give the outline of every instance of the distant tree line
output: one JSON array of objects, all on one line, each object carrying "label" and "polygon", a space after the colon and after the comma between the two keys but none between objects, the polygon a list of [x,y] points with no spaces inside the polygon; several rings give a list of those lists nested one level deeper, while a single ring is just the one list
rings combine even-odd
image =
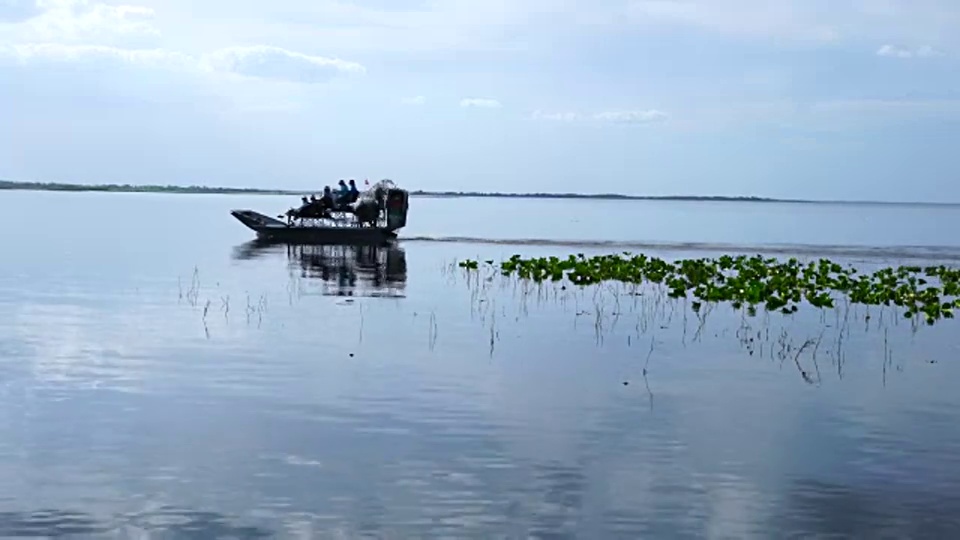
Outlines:
[{"label": "distant tree line", "polygon": [[[77,192],[142,192],[200,194],[253,194],[296,195],[309,191],[279,189],[241,188],[199,186],[111,184],[82,184],[60,183],[24,182],[0,180],[0,190],[68,191]],[[641,196],[618,194],[537,193],[464,192],[460,191],[435,191],[415,190],[410,192],[410,196],[437,197],[469,197],[579,199],[644,200],[743,201],[776,201],[772,199],[756,197],[665,196]]]},{"label": "distant tree line", "polygon": [[631,195],[611,193],[590,194],[572,193],[544,193],[540,192],[522,193],[478,192],[443,191],[444,192],[419,190],[409,192],[413,196],[444,197],[479,197],[502,198],[535,198],[558,199],[594,199],[617,200],[663,200],[686,201],[733,201],[756,202],[809,202],[807,201],[767,198],[752,196],[652,196]]},{"label": "distant tree line", "polygon": [[237,188],[193,186],[159,185],[103,184],[81,184],[57,183],[23,182],[0,180],[0,190],[66,191],[79,192],[145,192],[168,193],[201,194],[207,193],[214,194],[290,194],[294,192],[284,190],[272,190],[252,188]]},{"label": "distant tree line", "polygon": [[[489,192],[410,190],[410,196],[430,197],[521,198],[558,199],[640,200],[665,201],[716,201],[776,203],[883,204],[902,204],[928,206],[936,206],[943,205],[956,206],[956,203],[900,202],[842,201],[820,201],[797,199],[784,199],[749,196],[649,196],[608,193],[594,194],[564,193],[511,193]],[[303,190],[195,186],[110,184],[87,184],[24,182],[0,180],[0,190],[64,191],[79,192],[89,191],[100,192],[132,192],[194,194],[249,194],[298,196],[312,191]]]}]

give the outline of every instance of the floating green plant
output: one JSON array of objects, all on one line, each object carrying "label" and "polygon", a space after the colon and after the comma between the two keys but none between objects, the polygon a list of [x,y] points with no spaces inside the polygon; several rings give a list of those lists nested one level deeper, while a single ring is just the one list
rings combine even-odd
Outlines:
[{"label": "floating green plant", "polygon": [[[846,297],[850,303],[901,307],[906,318],[921,318],[931,325],[942,318],[954,318],[954,310],[960,308],[960,269],[943,266],[904,266],[882,269],[869,274],[861,273],[854,267],[841,265],[826,259],[803,263],[794,257],[786,261],[758,256],[723,256],[716,259],[688,259],[671,262],[653,256],[624,254],[588,257],[578,254],[563,258],[554,257],[524,258],[517,254],[498,265],[502,275],[540,282],[567,280],[575,285],[588,286],[607,281],[615,281],[633,284],[653,283],[665,286],[671,298],[693,298],[692,309],[700,312],[704,303],[730,302],[737,310],[745,306],[752,315],[761,304],[767,310],[793,314],[804,301],[817,308],[833,308],[838,297]],[[475,260],[465,260],[458,263],[460,267],[469,270],[478,270],[481,264]],[[485,261],[487,266],[496,267],[492,261]]]}]

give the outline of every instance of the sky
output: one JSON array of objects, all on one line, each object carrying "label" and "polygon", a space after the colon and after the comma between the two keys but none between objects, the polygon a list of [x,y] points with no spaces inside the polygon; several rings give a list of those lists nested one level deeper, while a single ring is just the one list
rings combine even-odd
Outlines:
[{"label": "sky", "polygon": [[718,195],[902,201],[960,201],[959,163],[954,148],[960,132],[960,6],[956,0],[134,0],[127,4],[93,0],[0,0],[0,178],[27,181],[200,185],[316,190],[341,178],[391,179],[409,190],[620,193],[647,195]]}]

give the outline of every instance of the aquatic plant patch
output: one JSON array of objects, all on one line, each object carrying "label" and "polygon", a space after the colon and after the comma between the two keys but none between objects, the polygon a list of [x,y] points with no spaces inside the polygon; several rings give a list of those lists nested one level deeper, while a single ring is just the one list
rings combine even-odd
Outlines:
[{"label": "aquatic plant patch", "polygon": [[845,298],[852,304],[895,306],[902,308],[904,318],[922,319],[931,326],[939,320],[953,318],[955,310],[960,308],[960,269],[944,266],[904,266],[884,268],[870,273],[863,273],[853,266],[843,266],[825,258],[804,263],[795,258],[784,261],[760,256],[724,256],[673,261],[625,252],[621,254],[587,257],[583,254],[571,255],[566,258],[550,257],[524,258],[517,254],[497,264],[492,261],[461,260],[458,267],[475,272],[483,265],[496,268],[502,274],[536,282],[565,281],[584,287],[608,281],[637,284],[652,283],[665,286],[671,298],[692,298],[692,310],[699,312],[705,303],[730,302],[736,310],[745,307],[751,315],[759,308],[790,314],[796,312],[803,302],[818,308],[833,308],[839,299]]}]

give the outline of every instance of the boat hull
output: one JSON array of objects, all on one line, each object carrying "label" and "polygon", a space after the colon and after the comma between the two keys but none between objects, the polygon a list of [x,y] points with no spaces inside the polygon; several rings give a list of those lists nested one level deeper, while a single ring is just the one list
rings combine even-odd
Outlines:
[{"label": "boat hull", "polygon": [[275,229],[257,231],[257,237],[263,240],[302,244],[382,244],[397,239],[397,233],[382,229],[368,228],[305,227],[290,227],[285,230]]},{"label": "boat hull", "polygon": [[397,238],[397,231],[379,227],[360,227],[308,226],[289,225],[281,221],[250,210],[234,210],[230,213],[239,221],[252,230],[256,232],[258,238],[265,241],[302,244],[381,244],[391,242]]}]

